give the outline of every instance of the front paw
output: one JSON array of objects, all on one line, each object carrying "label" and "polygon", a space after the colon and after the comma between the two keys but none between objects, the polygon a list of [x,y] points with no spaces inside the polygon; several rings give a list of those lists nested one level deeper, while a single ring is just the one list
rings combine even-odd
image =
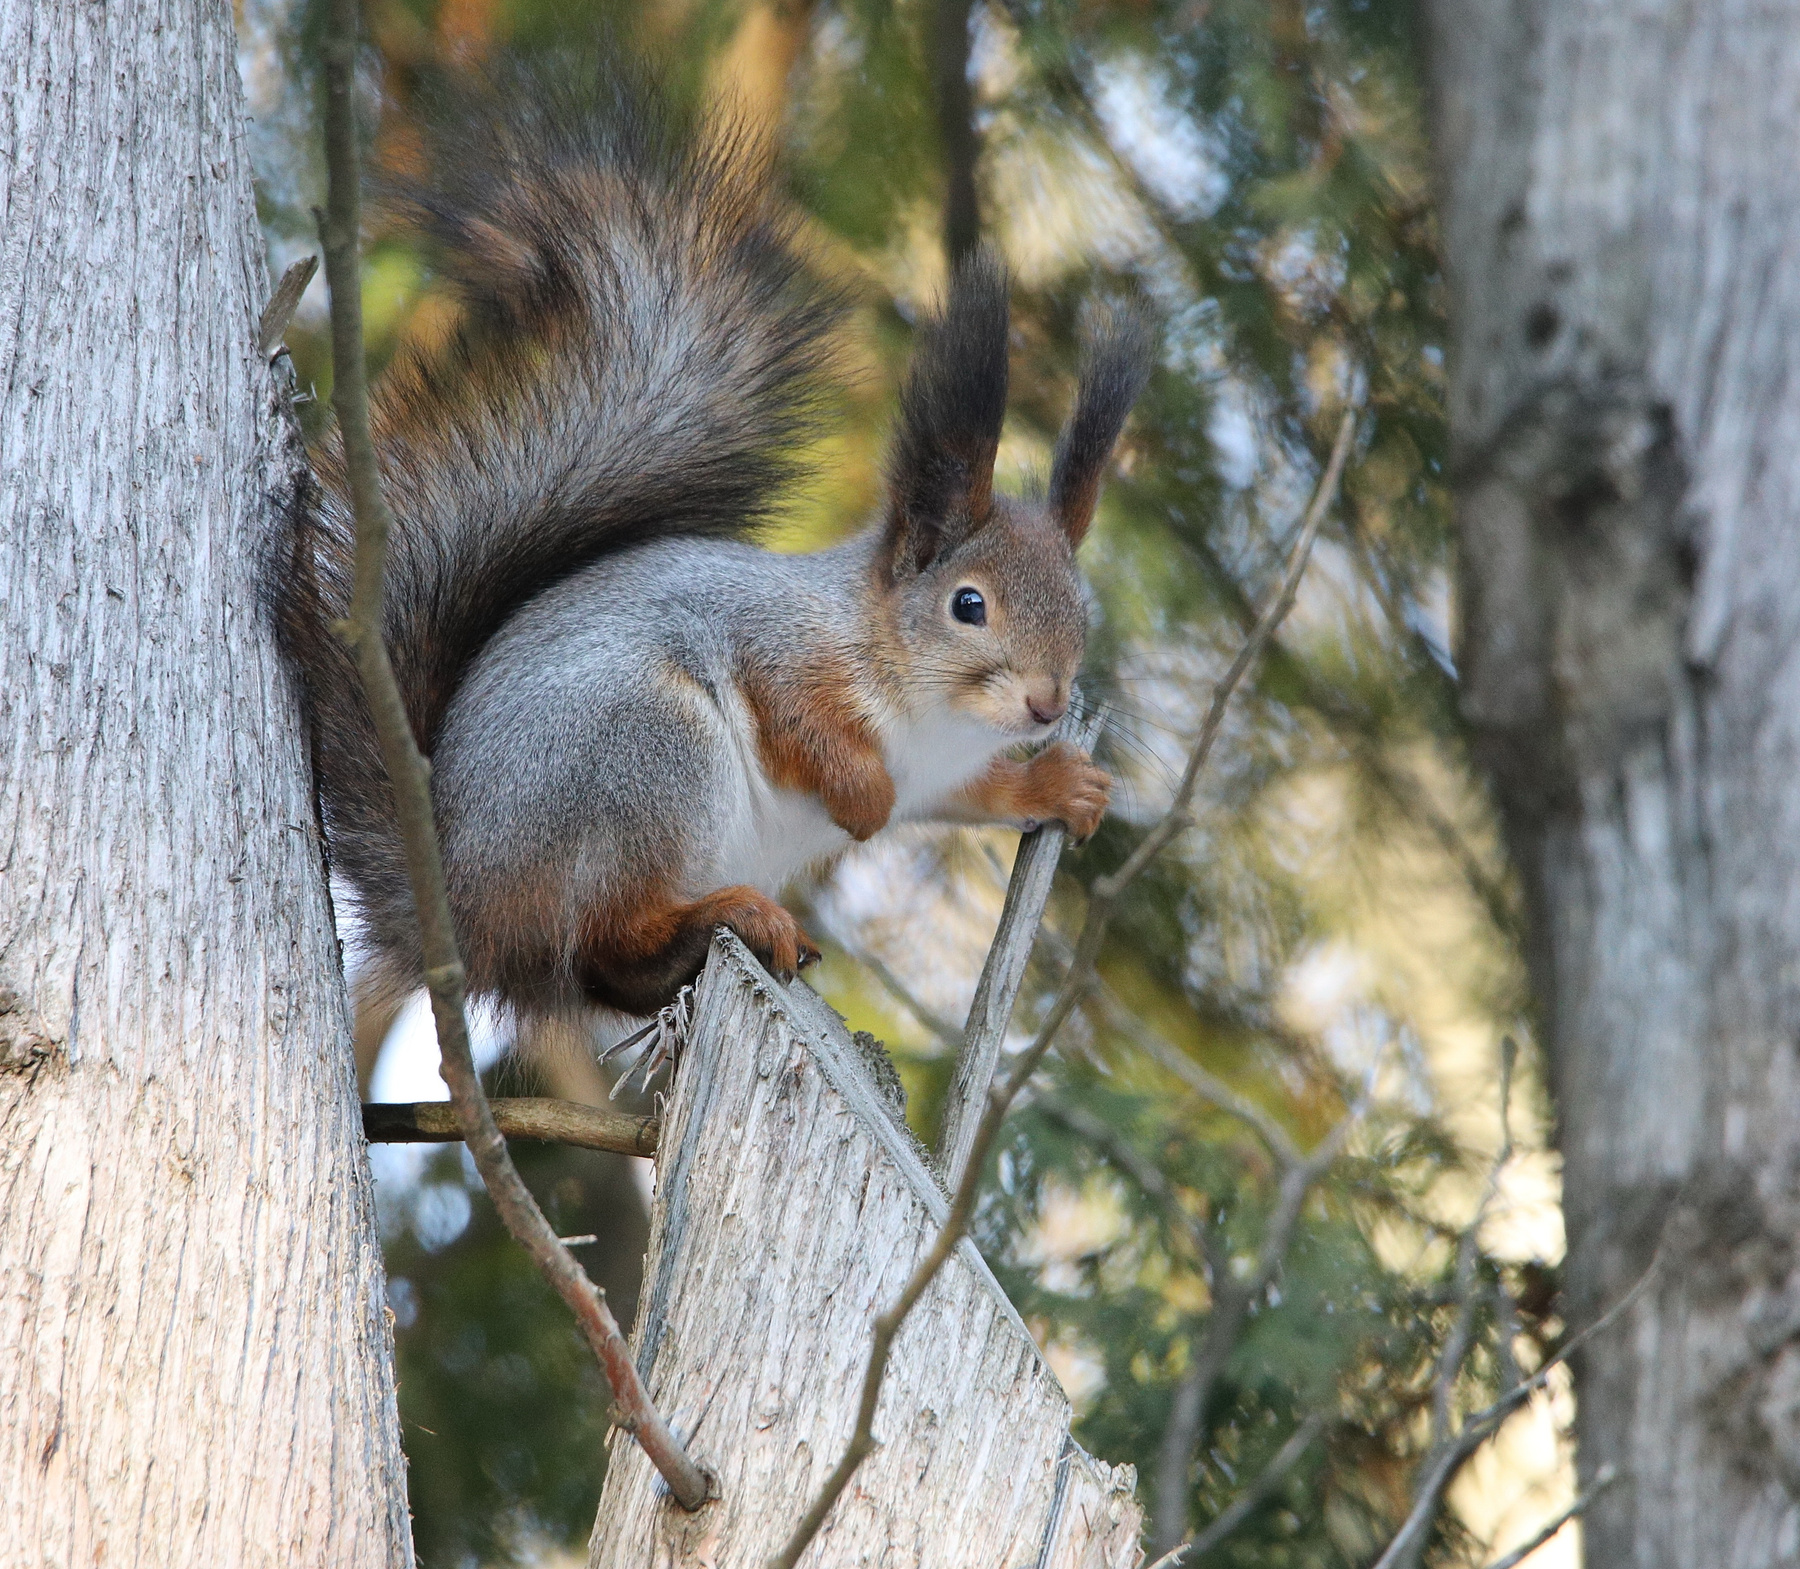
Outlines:
[{"label": "front paw", "polygon": [[890,774],[879,756],[841,758],[832,777],[822,782],[821,797],[832,820],[858,843],[865,842],[887,825],[896,802],[896,790]]},{"label": "front paw", "polygon": [[1028,764],[1026,797],[1030,816],[1041,821],[1058,821],[1064,824],[1072,840],[1079,843],[1090,837],[1102,821],[1110,797],[1111,777],[1094,763],[1086,752],[1068,742],[1058,741],[1036,755]]}]

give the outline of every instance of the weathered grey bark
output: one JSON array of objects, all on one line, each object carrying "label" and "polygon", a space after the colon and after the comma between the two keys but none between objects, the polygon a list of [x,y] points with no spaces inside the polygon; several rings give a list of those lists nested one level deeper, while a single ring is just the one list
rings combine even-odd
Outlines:
[{"label": "weathered grey bark", "polygon": [[411,1559],[381,1264],[299,714],[259,599],[259,570],[302,458],[254,339],[268,285],[252,200],[232,16],[221,0],[165,0],[148,7],[0,0],[0,776],[0,1557],[19,1563],[395,1565]]},{"label": "weathered grey bark", "polygon": [[[591,1569],[762,1569],[843,1451],[854,1425],[873,1317],[893,1299],[933,1240],[948,1204],[872,1078],[869,1061],[803,981],[779,987],[729,934],[720,935],[700,988],[696,1016],[663,1122],[649,1260],[633,1346],[654,1398],[721,1482],[721,1498],[691,1515],[677,1509],[634,1444],[615,1438],[590,1555]],[[881,1446],[864,1465],[801,1562],[836,1569],[879,1564],[1020,1569],[1129,1569],[1141,1561],[1132,1471],[1095,1461],[1069,1439],[1069,1402],[973,1246],[964,1241],[900,1331],[875,1423]]]},{"label": "weathered grey bark", "polygon": [[1569,1239],[1568,1319],[1578,1325],[1628,1288],[1665,1237],[1665,1270],[1619,1331],[1594,1344],[1577,1365],[1582,1478],[1614,1463],[1624,1478],[1587,1512],[1590,1564],[1726,1569],[1800,1560],[1800,736],[1800,9],[1741,0],[1432,0],[1431,66],[1455,329],[1452,392],[1462,559],[1462,668],[1467,714],[1530,898],[1532,963],[1557,1098]]}]

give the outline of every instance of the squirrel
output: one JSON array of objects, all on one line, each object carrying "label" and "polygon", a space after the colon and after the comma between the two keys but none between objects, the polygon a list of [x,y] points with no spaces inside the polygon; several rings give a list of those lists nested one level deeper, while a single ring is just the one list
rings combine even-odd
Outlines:
[{"label": "squirrel", "polygon": [[[398,356],[375,386],[371,416],[392,523],[383,630],[417,742],[428,759],[446,880],[470,990],[530,1015],[599,1007],[647,1017],[695,978],[721,925],[784,981],[819,952],[777,897],[790,878],[899,821],[1066,825],[1077,840],[1095,831],[1108,802],[1108,775],[1066,741],[1015,757],[1057,725],[1085,650],[1086,614],[1076,562],[1119,431],[1149,372],[1151,338],[1141,313],[1121,312],[1094,338],[1043,496],[998,495],[992,475],[1008,393],[1008,276],[985,250],[955,271],[942,312],[919,328],[875,519],[847,542],[812,554],[775,554],[754,542],[816,412],[843,300],[811,275],[768,165],[730,131],[684,131],[652,86],[614,65],[577,89],[551,78],[476,89],[430,143],[430,172],[394,203],[434,247],[465,308],[447,344]],[[331,863],[352,885],[375,952],[373,990],[397,996],[421,983],[419,937],[389,783],[353,663],[331,629],[350,603],[353,525],[339,447],[330,437],[313,456],[319,484],[297,509],[278,607],[284,642],[303,674]]]}]

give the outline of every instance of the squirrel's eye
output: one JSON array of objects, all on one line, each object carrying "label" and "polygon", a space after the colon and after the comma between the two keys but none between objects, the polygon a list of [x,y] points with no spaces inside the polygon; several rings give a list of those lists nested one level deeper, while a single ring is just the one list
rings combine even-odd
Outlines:
[{"label": "squirrel's eye", "polygon": [[951,612],[956,619],[965,623],[978,626],[985,625],[988,610],[983,596],[974,588],[962,587],[955,592],[951,601]]}]

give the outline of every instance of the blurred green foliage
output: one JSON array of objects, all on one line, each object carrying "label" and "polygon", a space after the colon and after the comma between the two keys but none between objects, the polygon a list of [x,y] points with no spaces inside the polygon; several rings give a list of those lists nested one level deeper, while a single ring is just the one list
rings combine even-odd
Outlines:
[{"label": "blurred green foliage", "polygon": [[[403,1437],[410,1464],[409,1491],[421,1564],[530,1562],[548,1548],[583,1541],[593,1521],[604,1464],[608,1403],[597,1365],[552,1288],[529,1266],[495,1214],[460,1147],[435,1151],[396,1201],[384,1202],[384,1240],[396,1334]],[[601,1238],[576,1250],[622,1321],[629,1324],[635,1308],[647,1229],[641,1200],[622,1158],[581,1150],[515,1144],[515,1162],[559,1235]]]},{"label": "blurred green foliage", "polygon": [[[1297,610],[1234,710],[1187,835],[1129,894],[1102,962],[1108,995],[1080,1015],[999,1153],[977,1238],[1078,1401],[1080,1439],[1110,1461],[1135,1461],[1151,1508],[1176,1392],[1206,1331],[1223,1269],[1248,1275],[1264,1244],[1282,1173],[1261,1138],[1145,1053],[1146,1034],[1215,1075],[1308,1150],[1366,1098],[1345,1153],[1302,1208],[1284,1263],[1252,1308],[1209,1397],[1176,1503],[1190,1530],[1217,1516],[1312,1412],[1327,1417],[1322,1438],[1208,1564],[1366,1565],[1406,1513],[1446,1341],[1466,1321],[1471,1344],[1445,1381],[1453,1411],[1481,1405],[1554,1343],[1557,1228],[1541,1092],[1527,1054],[1510,1108],[1519,1151],[1467,1294],[1456,1281],[1457,1236],[1474,1214],[1500,1137],[1499,1040],[1529,1039],[1512,891],[1456,734],[1440,280],[1410,0],[991,0],[972,9],[971,52],[984,226],[1017,278],[1013,406],[1001,479],[1042,471],[1071,390],[1085,314],[1097,300],[1144,295],[1164,324],[1165,348],[1085,556],[1096,596],[1087,690],[1110,705],[1102,754],[1120,778],[1115,815],[1065,866],[1051,925],[1072,933],[1088,882],[1118,866],[1166,801],[1209,691],[1268,590],[1339,418],[1356,411],[1356,452]],[[403,160],[418,83],[459,56],[590,40],[602,22],[632,35],[689,95],[729,91],[776,118],[792,191],[821,260],[858,299],[841,419],[782,535],[794,547],[852,528],[878,495],[881,436],[914,323],[946,276],[939,231],[946,178],[930,94],[930,0],[786,0],[763,9],[720,0],[602,5],[569,0],[370,0],[367,79],[373,158]],[[477,1196],[464,1233],[422,1242],[415,1194],[462,1179],[448,1155],[390,1206],[389,1260],[400,1296],[401,1397],[423,1564],[519,1562],[586,1536],[599,1486],[601,1397],[569,1324]],[[930,1137],[951,1061],[942,1023],[966,1005],[1011,851],[1006,835],[926,834],[852,860],[810,898],[809,918],[830,948],[821,983],[845,1014],[893,1044],[921,1136]],[[307,244],[314,0],[244,0],[265,220],[278,261]],[[535,1152],[525,1164],[563,1230],[602,1232],[616,1293],[642,1246],[642,1210],[570,1152]],[[372,361],[432,335],[452,308],[403,236],[376,233],[365,265]],[[330,370],[318,312],[289,334],[311,431],[321,429]],[[1439,1523],[1431,1561],[1476,1561],[1502,1509],[1472,1502]],[[1019,1007],[1027,1031],[1061,973],[1052,934]]]}]

